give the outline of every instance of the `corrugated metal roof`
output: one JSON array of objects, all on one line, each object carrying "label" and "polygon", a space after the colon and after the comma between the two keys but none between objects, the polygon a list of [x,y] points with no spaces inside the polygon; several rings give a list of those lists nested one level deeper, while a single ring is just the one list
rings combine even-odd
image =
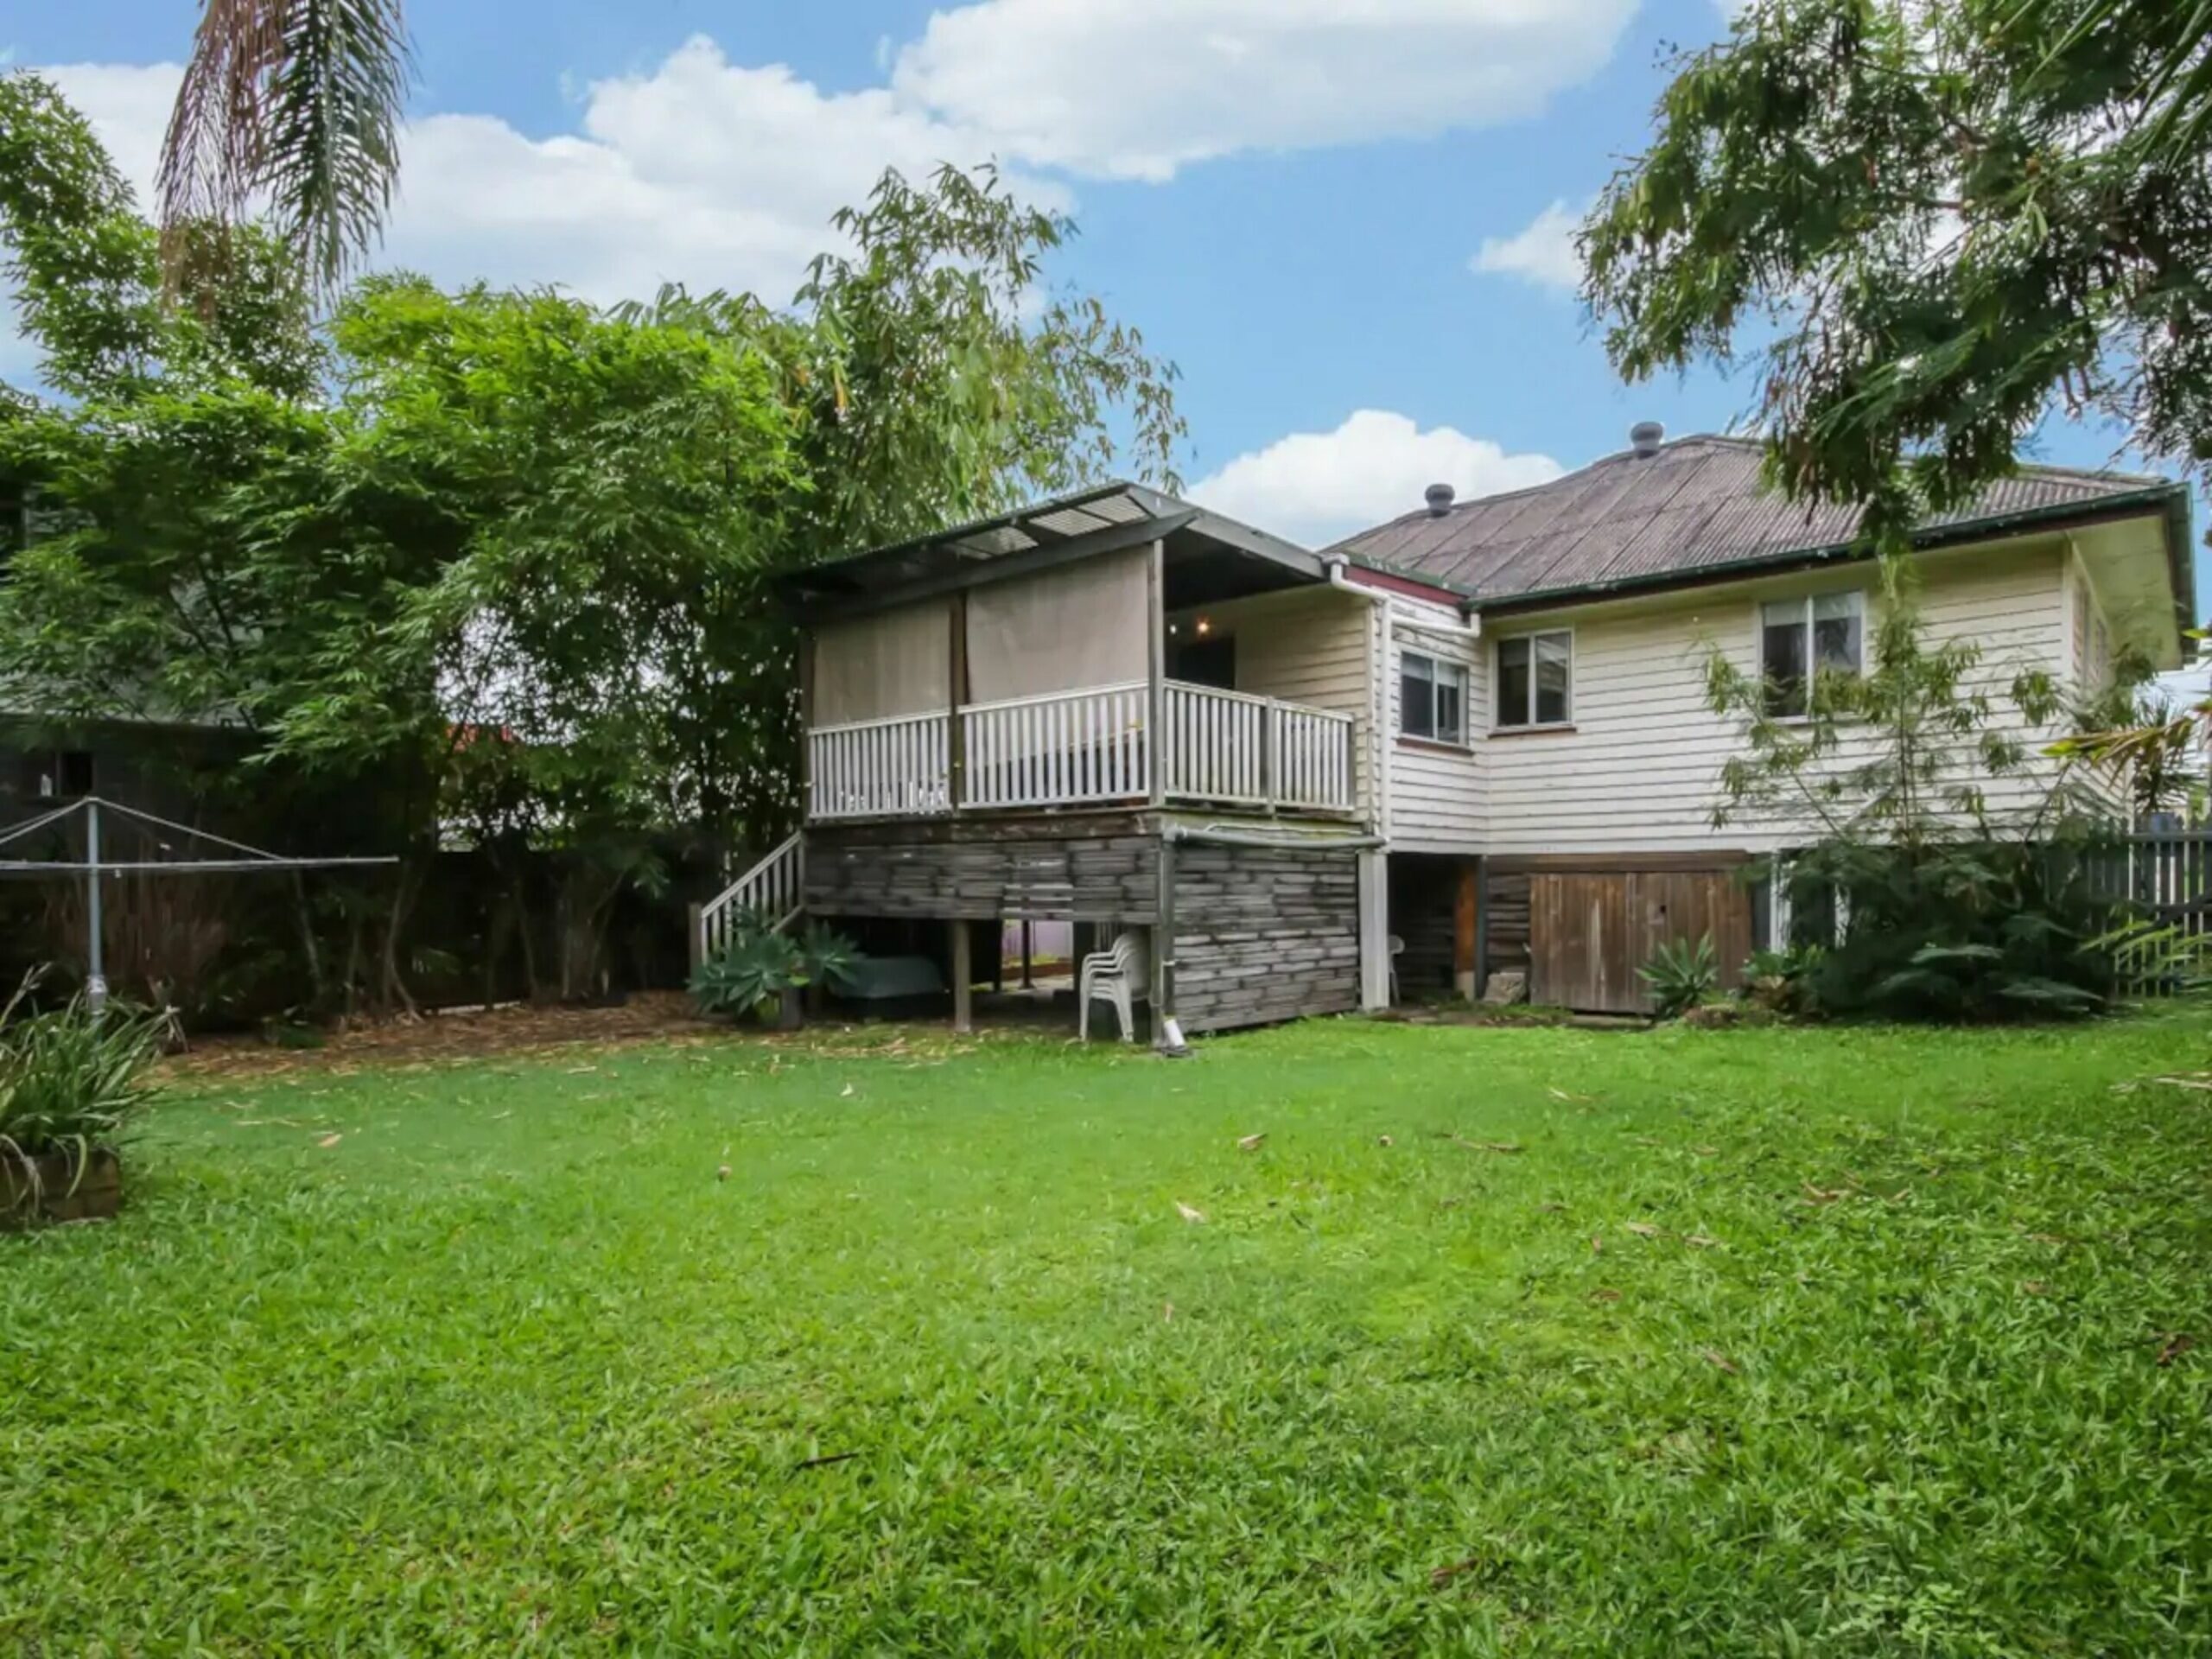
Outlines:
[{"label": "corrugated metal roof", "polygon": [[[1422,509],[1336,544],[1329,552],[1440,582],[1479,600],[1497,600],[1626,582],[1642,582],[1838,547],[1854,539],[1861,519],[1859,507],[1795,505],[1761,486],[1762,446],[1746,439],[1698,435],[1672,441],[1646,457],[1623,451],[1546,485],[1457,504],[1439,518]],[[1971,508],[1931,519],[1923,528],[1933,531],[2139,493],[2169,483],[2158,478],[2031,466],[1993,486]]]}]

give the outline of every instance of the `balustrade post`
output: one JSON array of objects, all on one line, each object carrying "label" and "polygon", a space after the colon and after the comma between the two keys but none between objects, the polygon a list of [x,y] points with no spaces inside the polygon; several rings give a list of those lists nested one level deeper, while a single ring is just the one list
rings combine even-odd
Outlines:
[{"label": "balustrade post", "polygon": [[1282,741],[1281,734],[1285,716],[1283,705],[1271,697],[1264,707],[1261,721],[1260,791],[1268,815],[1273,817],[1277,810]]}]

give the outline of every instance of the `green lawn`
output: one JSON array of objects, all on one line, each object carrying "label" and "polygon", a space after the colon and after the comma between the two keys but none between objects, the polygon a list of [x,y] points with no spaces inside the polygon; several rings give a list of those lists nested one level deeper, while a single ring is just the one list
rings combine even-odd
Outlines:
[{"label": "green lawn", "polygon": [[2212,1064],[2212,1026],[2190,1014],[2075,1030],[1971,1034],[1814,1030],[1627,1034],[1317,1023],[1210,1044],[1186,1065],[1020,1040],[968,1051],[772,1052],[747,1040],[202,1089],[163,1105],[139,1155],[142,1199],[119,1223],[0,1241],[0,1650],[47,1654],[1460,1652],[2075,1654],[2212,1652],[2212,1095],[2151,1080]]}]

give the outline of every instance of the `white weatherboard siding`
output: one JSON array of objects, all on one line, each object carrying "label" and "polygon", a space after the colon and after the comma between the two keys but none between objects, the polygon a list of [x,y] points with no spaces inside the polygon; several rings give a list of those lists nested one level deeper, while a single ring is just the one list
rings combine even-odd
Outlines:
[{"label": "white weatherboard siding", "polygon": [[[1404,852],[1467,852],[1479,849],[1488,830],[1478,737],[1487,722],[1489,652],[1484,640],[1465,636],[1456,609],[1390,595],[1392,652],[1381,678],[1387,741],[1391,744],[1391,849]],[[1469,675],[1467,717],[1471,741],[1468,747],[1457,750],[1417,740],[1399,741],[1402,656],[1408,651],[1466,666]]]},{"label": "white weatherboard siding", "polygon": [[1213,637],[1227,636],[1236,640],[1236,690],[1351,715],[1357,720],[1355,762],[1359,772],[1358,797],[1363,804],[1374,800],[1373,747],[1369,731],[1373,715],[1369,667],[1373,652],[1369,605],[1328,588],[1306,588],[1177,613],[1170,619],[1184,639],[1191,638],[1198,618],[1205,617]]},{"label": "white weatherboard siding", "polygon": [[[1761,601],[1858,586],[1868,592],[1867,644],[1878,620],[1878,574],[1870,564],[1727,585],[1640,601],[1591,605],[1494,621],[1490,638],[1569,626],[1573,630],[1572,730],[1488,734],[1478,745],[1489,826],[1482,850],[1502,854],[1599,851],[1625,853],[1770,848],[1804,838],[1818,823],[1809,813],[1793,821],[1733,823],[1718,830],[1710,824],[1722,763],[1742,747],[1739,727],[1705,707],[1704,671],[1710,651],[1717,648],[1745,673],[1756,673],[1758,607]],[[2003,691],[2022,668],[2063,671],[2067,640],[2061,547],[2051,543],[1922,556],[1919,602],[1930,644],[1961,636],[1979,640],[1984,655],[1975,678],[2009,714]],[[1991,787],[1993,809],[2023,804],[2036,792],[2029,785]],[[2055,733],[2019,732],[2037,747]]]}]

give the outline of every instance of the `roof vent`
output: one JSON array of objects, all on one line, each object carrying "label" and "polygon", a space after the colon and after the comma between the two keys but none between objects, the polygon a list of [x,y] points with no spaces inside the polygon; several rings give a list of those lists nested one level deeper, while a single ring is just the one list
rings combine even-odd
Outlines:
[{"label": "roof vent", "polygon": [[1452,505],[1455,495],[1454,486],[1451,483],[1440,482],[1429,485],[1424,493],[1428,516],[1440,518],[1446,515]]},{"label": "roof vent", "polygon": [[1664,441],[1665,430],[1663,424],[1656,421],[1642,421],[1634,424],[1630,429],[1630,439],[1632,453],[1638,457],[1648,458],[1658,453]]}]

